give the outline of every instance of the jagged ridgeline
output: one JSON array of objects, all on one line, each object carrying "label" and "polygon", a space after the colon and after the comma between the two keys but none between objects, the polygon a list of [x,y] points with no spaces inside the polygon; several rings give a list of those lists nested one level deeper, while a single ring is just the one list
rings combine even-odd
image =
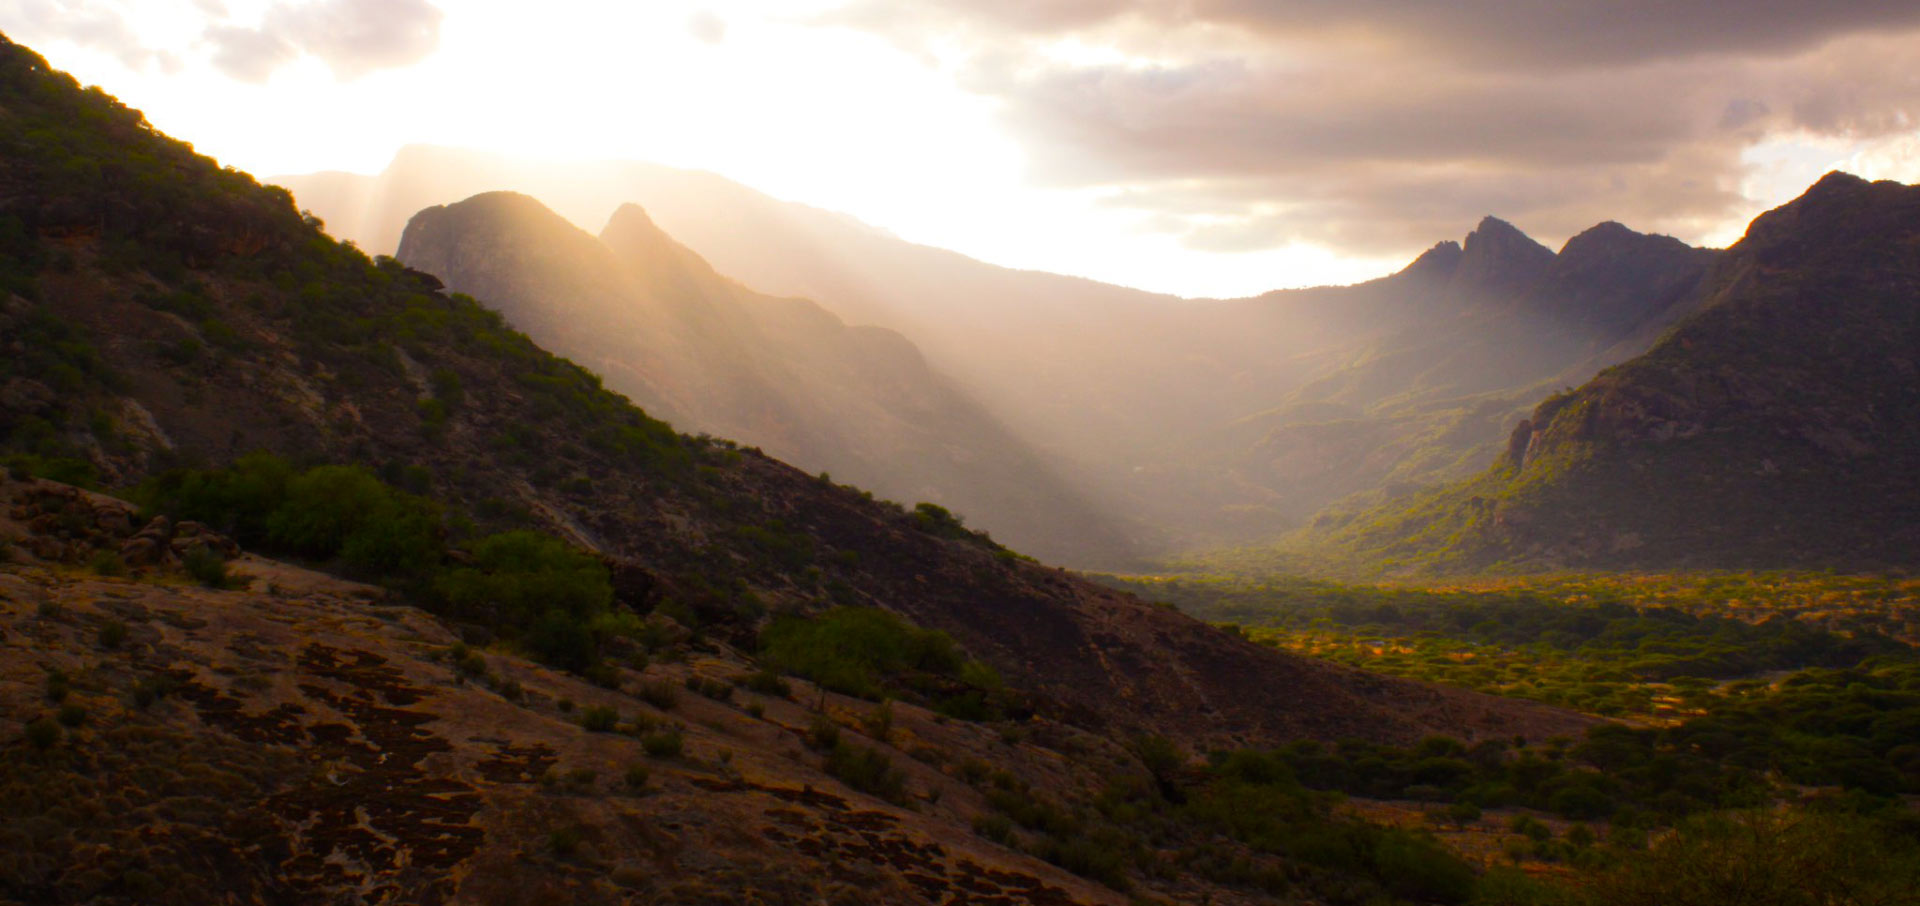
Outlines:
[{"label": "jagged ridgeline", "polygon": [[261,450],[306,469],[327,464],[362,466],[396,491],[436,501],[454,534],[532,527],[599,554],[610,564],[616,604],[644,612],[668,604],[747,644],[770,613],[817,613],[836,606],[877,606],[952,637],[1040,711],[1104,730],[1227,742],[1352,735],[1408,740],[1433,730],[1504,733],[1533,718],[1564,728],[1564,718],[1486,698],[1376,680],[1263,649],[1179,615],[1032,563],[963,528],[937,506],[904,510],[723,441],[686,438],[602,387],[592,374],[537,347],[472,298],[441,293],[435,280],[330,239],[280,192],[196,155],[102,93],[82,90],[27,49],[4,46],[0,198],[7,236],[5,451],[38,473],[128,488],[177,466],[219,467]]},{"label": "jagged ridgeline", "polygon": [[1499,461],[1477,477],[1417,497],[1322,521],[1305,546],[1327,556],[1392,568],[1413,567],[1458,572],[1494,566],[1525,568],[1908,568],[1920,561],[1920,244],[1920,188],[1833,173],[1796,200],[1755,219],[1744,238],[1716,261],[1684,320],[1647,352],[1541,404],[1519,424]]}]

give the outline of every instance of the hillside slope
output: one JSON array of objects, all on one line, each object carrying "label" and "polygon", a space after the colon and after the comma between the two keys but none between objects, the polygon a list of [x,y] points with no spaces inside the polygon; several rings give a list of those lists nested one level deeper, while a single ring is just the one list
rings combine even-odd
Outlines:
[{"label": "hillside slope", "polygon": [[1913,565],[1920,547],[1920,263],[1920,188],[1832,173],[1798,199],[1759,217],[1716,265],[1687,309],[1697,311],[1646,353],[1540,405],[1514,431],[1498,464],[1474,479],[1416,499],[1361,514],[1320,541],[1383,562],[1461,571],[1496,564],[1523,567],[1810,567],[1865,568]]},{"label": "hillside slope", "polygon": [[450,289],[479,297],[537,342],[604,376],[609,385],[682,429],[748,442],[806,471],[823,472],[891,498],[939,503],[1023,551],[1080,566],[1127,562],[1130,548],[1111,517],[1099,513],[1055,475],[1050,467],[943,376],[930,370],[913,344],[888,329],[849,326],[808,300],[766,297],[730,281],[658,229],[638,206],[622,206],[596,240],[527,196],[493,193],[415,214],[399,246],[400,261],[441,278]]},{"label": "hillside slope", "polygon": [[[88,576],[21,553],[0,566],[0,804],[0,900],[11,902],[547,903],[928,903],[965,895],[1036,904],[1120,904],[1120,894],[970,833],[967,818],[985,808],[981,792],[930,764],[899,759],[915,798],[892,803],[850,788],[827,772],[805,743],[818,707],[847,739],[887,747],[860,721],[871,705],[804,687],[794,696],[744,693],[727,702],[688,692],[670,699],[605,688],[508,655],[456,655],[460,638],[438,620],[380,590],[249,555],[230,564],[242,588],[210,590],[162,573],[120,578]],[[1080,734],[1089,750],[1080,765],[1062,772],[1034,747],[1010,751],[992,729],[895,705],[890,739],[953,759],[984,758],[1035,783],[1077,784],[1071,774],[1127,760],[1125,751]],[[0,537],[28,549],[53,541],[5,512],[50,512],[111,547],[131,507],[50,483],[0,481]],[[695,677],[726,686],[747,664],[726,646],[682,647],[685,661],[650,665],[636,681],[676,689]],[[83,717],[43,749],[17,742],[35,715],[55,707]],[[607,709],[619,719],[596,732],[581,726],[589,709]],[[650,738],[677,738],[678,753],[648,752]]]}]

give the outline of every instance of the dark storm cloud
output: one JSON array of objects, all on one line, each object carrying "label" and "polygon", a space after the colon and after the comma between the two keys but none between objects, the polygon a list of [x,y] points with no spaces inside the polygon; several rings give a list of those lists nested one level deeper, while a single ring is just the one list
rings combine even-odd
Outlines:
[{"label": "dark storm cloud", "polygon": [[257,27],[211,26],[204,35],[213,48],[215,66],[233,78],[256,82],[264,80],[281,66],[307,54],[324,61],[339,78],[352,80],[377,70],[404,67],[422,60],[438,48],[442,11],[424,0],[314,0],[276,4],[268,9]]},{"label": "dark storm cloud", "polygon": [[[1113,187],[1110,203],[1148,212],[1199,248],[1244,251],[1306,240],[1356,253],[1400,254],[1455,234],[1487,212],[1547,237],[1563,237],[1604,219],[1696,237],[1753,208],[1740,192],[1745,150],[1768,138],[1795,134],[1865,140],[1920,127],[1920,3],[1654,0],[1578,4],[1535,0],[1457,0],[1446,4],[1379,0],[1075,0],[1053,3],[1006,0],[890,0],[847,6],[826,21],[876,32],[911,48],[958,51],[962,87],[1000,100],[1003,120],[1028,151],[1033,179],[1047,185]],[[1115,47],[1127,61],[1053,53],[1067,37],[1084,47]]]},{"label": "dark storm cloud", "polygon": [[900,33],[959,26],[1008,35],[1052,36],[1132,23],[1154,27],[1221,26],[1269,37],[1374,38],[1420,53],[1452,57],[1479,65],[1498,63],[1540,68],[1629,63],[1710,54],[1781,54],[1815,47],[1832,38],[1851,33],[1920,28],[1920,5],[1908,0],[1588,0],[1148,0],[861,0],[833,15],[832,19]]}]

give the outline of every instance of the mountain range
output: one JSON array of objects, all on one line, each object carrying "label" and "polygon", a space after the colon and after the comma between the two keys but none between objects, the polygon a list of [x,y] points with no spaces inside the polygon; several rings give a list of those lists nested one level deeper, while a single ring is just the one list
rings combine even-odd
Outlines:
[{"label": "mountain range", "polygon": [[1794,201],[1757,217],[1741,240],[1719,257],[1683,309],[1691,312],[1645,354],[1608,369],[1576,389],[1550,397],[1517,423],[1501,456],[1480,475],[1405,500],[1328,517],[1306,546],[1358,553],[1361,560],[1450,571],[1489,568],[1883,568],[1912,566],[1920,537],[1920,435],[1915,428],[1920,409],[1914,377],[1920,364],[1920,188],[1830,173]]},{"label": "mountain range", "polygon": [[[342,234],[376,250],[396,249],[401,228],[417,210],[501,188],[525,192],[577,222],[599,222],[624,203],[641,205],[653,223],[724,273],[763,292],[810,299],[850,324],[893,329],[922,351],[928,363],[1010,433],[1096,511],[1117,520],[1094,538],[1127,540],[1106,559],[1271,537],[1301,524],[1334,501],[1377,488],[1411,488],[1472,474],[1499,449],[1514,421],[1546,395],[1645,349],[1673,318],[1714,253],[1604,223],[1555,253],[1492,217],[1460,243],[1443,242],[1396,275],[1356,286],[1283,291],[1243,300],[1180,300],[1071,277],[1006,269],[893,237],[845,216],[773,199],[717,176],[637,163],[556,166],[443,148],[409,147],[376,178],[335,173],[275,178]],[[1010,538],[1054,537],[1009,521],[996,506],[972,512],[978,524]]]}]

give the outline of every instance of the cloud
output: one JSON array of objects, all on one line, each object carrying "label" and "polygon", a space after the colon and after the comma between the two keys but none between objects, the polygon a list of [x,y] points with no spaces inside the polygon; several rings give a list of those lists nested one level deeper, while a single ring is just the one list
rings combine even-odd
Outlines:
[{"label": "cloud", "polygon": [[42,43],[61,41],[109,53],[130,69],[141,70],[156,68],[171,72],[180,67],[178,56],[147,45],[125,19],[125,14],[118,4],[96,0],[0,0],[0,20],[16,39]]},{"label": "cloud", "polygon": [[1741,190],[1745,150],[1781,136],[1806,135],[1845,141],[1878,140],[1920,127],[1920,3],[1873,0],[1846,4],[1753,0],[1735,6],[1706,0],[1622,0],[1610,3],[1542,3],[1535,0],[1455,0],[1446,4],[1382,0],[1059,0],[891,0],[852,3],[819,21],[876,33],[911,49],[941,46],[961,87],[997,100],[1003,124],[1026,150],[1032,180],[1050,186],[1106,189],[1107,204],[1143,212],[1199,248],[1237,252],[1305,242],[1368,255],[1413,253],[1493,212],[1545,237],[1567,236],[1606,218],[1685,237],[1709,236],[1755,211]]},{"label": "cloud", "polygon": [[1349,45],[1367,43],[1399,52],[1449,58],[1471,64],[1553,69],[1694,57],[1705,54],[1774,55],[1810,49],[1843,35],[1920,28],[1920,6],[1906,0],[1742,0],[1609,0],[1605,2],[1543,2],[1536,0],[1050,0],[857,0],[822,19],[897,34],[961,28],[998,36],[1048,37],[1131,28],[1154,32],[1193,27],[1237,31],[1260,39],[1334,41]]},{"label": "cloud", "polygon": [[717,45],[724,41],[727,28],[725,20],[710,10],[703,10],[694,13],[688,18],[687,25],[688,33],[697,40],[710,45]]},{"label": "cloud", "polygon": [[213,49],[212,63],[223,73],[242,81],[263,82],[282,66],[307,55],[325,62],[341,80],[353,80],[378,70],[405,67],[426,58],[438,48],[443,12],[425,0],[310,0],[306,2],[280,2],[269,7],[256,26],[216,25],[208,28],[203,37]]}]

